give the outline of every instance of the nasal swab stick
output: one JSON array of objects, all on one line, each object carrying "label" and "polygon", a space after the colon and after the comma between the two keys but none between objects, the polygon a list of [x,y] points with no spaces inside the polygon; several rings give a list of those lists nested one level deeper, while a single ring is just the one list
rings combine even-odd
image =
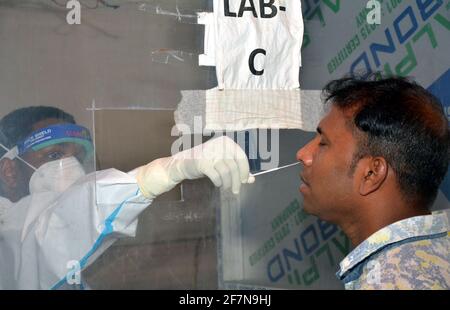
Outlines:
[{"label": "nasal swab stick", "polygon": [[252,175],[253,177],[273,172],[284,169],[300,164],[300,162],[298,162],[296,163],[290,164],[285,166],[279,167],[264,171],[253,174]]}]

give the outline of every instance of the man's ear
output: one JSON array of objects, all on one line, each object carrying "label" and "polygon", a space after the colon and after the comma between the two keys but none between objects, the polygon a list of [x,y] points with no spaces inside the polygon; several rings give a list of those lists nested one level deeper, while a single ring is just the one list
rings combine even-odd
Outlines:
[{"label": "man's ear", "polygon": [[8,158],[5,158],[0,161],[0,179],[4,185],[10,189],[13,189],[17,187],[18,180],[17,167],[17,162]]},{"label": "man's ear", "polygon": [[359,188],[359,192],[362,196],[366,196],[374,192],[379,189],[386,179],[388,174],[389,167],[387,161],[382,157],[371,157],[373,158],[368,158],[365,164]]}]

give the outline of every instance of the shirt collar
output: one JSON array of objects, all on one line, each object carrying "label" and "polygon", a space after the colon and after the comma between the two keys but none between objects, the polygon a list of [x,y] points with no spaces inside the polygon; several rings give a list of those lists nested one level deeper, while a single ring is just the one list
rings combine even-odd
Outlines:
[{"label": "shirt collar", "polygon": [[369,256],[380,249],[390,244],[398,242],[409,238],[420,237],[442,233],[450,231],[449,219],[446,211],[437,211],[429,215],[413,217],[401,220],[383,228],[373,234],[358,246],[341,261],[340,265],[340,269],[337,274],[339,277],[343,277],[345,273]]}]

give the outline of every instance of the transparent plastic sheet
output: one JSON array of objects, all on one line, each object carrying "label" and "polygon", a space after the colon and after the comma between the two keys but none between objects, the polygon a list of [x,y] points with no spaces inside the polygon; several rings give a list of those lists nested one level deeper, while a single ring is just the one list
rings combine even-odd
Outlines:
[{"label": "transparent plastic sheet", "polygon": [[[175,111],[181,99],[183,90],[209,89],[215,86],[215,76],[212,68],[198,68],[194,58],[199,49],[202,33],[186,16],[193,15],[196,3],[203,10],[209,10],[207,2],[186,1],[106,1],[111,5],[121,5],[116,9],[100,4],[97,9],[86,10],[81,27],[75,28],[66,24],[64,9],[44,0],[22,1],[0,1],[1,34],[5,41],[0,47],[0,66],[5,69],[0,74],[0,112],[1,116],[19,107],[44,104],[58,106],[75,115],[78,122],[89,127],[93,133],[98,126],[91,126],[96,113],[114,112],[120,115],[115,124],[136,132],[133,141],[136,146],[152,148],[145,131],[136,130],[137,126],[127,115],[132,112]],[[310,260],[303,265],[294,265],[301,260],[290,255],[291,270],[283,263],[283,278],[270,282],[266,268],[271,262],[273,280],[282,273],[277,255],[283,261],[283,248],[296,252],[296,238],[300,247],[312,237],[311,232],[303,234],[310,225],[319,233],[318,223],[311,217],[285,238],[276,250],[263,257],[259,255],[253,256],[273,232],[254,233],[270,225],[277,215],[299,197],[297,167],[290,170],[260,176],[253,188],[247,187],[238,198],[214,188],[207,179],[183,184],[183,201],[169,200],[156,201],[141,214],[136,237],[121,240],[106,251],[85,270],[83,277],[92,289],[159,289],[164,288],[191,289],[273,287],[280,288],[328,288],[336,282],[325,285],[322,280],[335,277],[325,248],[319,246],[313,255],[316,262],[321,261],[315,271]],[[354,18],[341,18],[344,12],[355,15],[358,10],[345,3],[334,7],[331,2],[303,1],[308,39],[304,45],[302,70],[300,76],[303,89],[319,90],[328,80],[344,75],[357,56],[357,52],[330,74],[327,66],[343,44],[340,36],[326,37],[325,26],[332,27],[335,33],[347,33],[349,24],[354,24]],[[449,42],[445,39],[445,21],[450,19],[448,5],[440,8],[429,20],[439,46],[431,49],[426,30],[413,45],[415,50],[425,52],[447,51]],[[448,66],[447,57],[435,57],[436,66],[424,65],[426,59],[417,53],[418,67],[410,72],[427,85]],[[297,149],[311,137],[309,133],[295,132],[296,138],[281,134],[280,165],[291,163]],[[193,118],[205,111],[197,105],[194,114],[188,104],[179,110],[180,123],[193,122]],[[386,43],[382,35],[386,27],[393,29],[392,22],[383,22],[374,39],[362,46],[367,53],[369,43]],[[405,46],[395,46],[400,51],[398,56],[379,54],[395,68],[405,55]],[[106,147],[120,149],[124,140],[99,138]],[[308,109],[319,115],[315,106],[302,105],[302,115],[308,115]],[[405,2],[394,11],[396,18],[409,4]],[[102,123],[100,136],[109,130],[110,121]],[[345,245],[343,238],[337,231],[328,241],[336,237],[339,243]],[[124,170],[135,167],[139,161],[127,161]],[[448,203],[448,194],[441,192],[439,196],[443,204]],[[104,160],[98,160],[98,170],[109,167]],[[230,253],[236,253],[237,265],[230,261]],[[423,26],[418,9],[414,7],[415,16]],[[263,209],[269,217],[255,217]],[[91,108],[92,99],[97,102],[96,109]],[[316,276],[316,270],[321,279],[310,283]],[[169,58],[163,53],[164,49],[170,51]],[[134,147],[124,151],[135,153]],[[278,189],[272,185],[276,178]],[[338,256],[333,256],[337,267]],[[323,42],[327,42],[327,48],[323,49]],[[290,220],[295,222],[296,212]],[[280,198],[278,192],[287,194]],[[90,6],[96,3],[85,1]],[[310,125],[314,131],[314,121]],[[441,92],[447,87],[438,88]]]},{"label": "transparent plastic sheet", "polygon": [[[84,276],[92,288],[103,289],[119,288],[126,289],[209,289],[217,287],[216,245],[215,226],[215,212],[218,200],[217,189],[206,179],[197,181],[187,181],[173,190],[157,198],[139,217],[139,222],[135,237],[120,239],[84,272]],[[153,109],[103,109],[93,108],[99,169],[105,169],[111,166],[125,171],[133,167],[145,164],[155,159],[171,155],[171,147],[175,140],[181,138],[172,131],[174,126],[173,111]],[[144,138],[135,139],[136,132],[146,133]],[[121,271],[112,273],[108,272],[111,268]],[[117,138],[123,143],[117,144]]]},{"label": "transparent plastic sheet", "polygon": [[[171,68],[152,59],[152,51],[164,48],[196,51],[198,30],[196,25],[181,23],[168,12],[177,5],[181,13],[195,1],[180,1],[181,5],[173,1],[141,1],[140,3],[156,3],[163,9],[158,14],[140,10],[137,1],[104,1],[121,6],[117,10],[99,3],[98,7],[82,11],[82,24],[70,27],[65,21],[66,9],[48,1],[0,1],[1,31],[6,37],[0,48],[2,60],[13,53],[20,64],[14,68],[8,65],[0,76],[3,91],[0,108],[1,117],[20,106],[45,105],[57,106],[74,115],[78,123],[89,128],[95,141],[97,171],[107,171],[110,167],[125,173],[158,157],[170,155],[170,148],[163,151],[162,145],[168,146],[179,136],[171,136],[171,124],[165,122],[171,121],[183,87],[190,89],[208,88],[210,81],[206,71],[185,63]],[[140,214],[135,237],[122,238],[102,253],[92,255],[81,275],[86,288],[97,289],[215,289],[218,284],[217,272],[216,211],[219,207],[218,192],[208,179],[185,182],[166,197],[160,197]],[[20,36],[12,36],[17,20],[24,31]],[[94,209],[102,209],[97,196],[88,206]],[[108,207],[104,209],[106,216],[116,209]],[[82,5],[95,6],[95,2],[82,1]],[[114,197],[116,207],[120,197]],[[77,243],[66,243],[76,248]],[[26,34],[40,39],[35,41]]]}]

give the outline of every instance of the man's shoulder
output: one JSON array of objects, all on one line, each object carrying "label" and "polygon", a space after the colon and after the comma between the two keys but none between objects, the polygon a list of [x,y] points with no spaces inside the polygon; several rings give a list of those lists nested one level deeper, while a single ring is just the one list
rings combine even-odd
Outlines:
[{"label": "man's shoulder", "polygon": [[369,287],[381,289],[450,289],[450,235],[447,233],[440,236],[435,236],[427,238],[406,240],[400,243],[389,246],[372,255],[365,263],[360,278],[361,288],[367,288]]},{"label": "man's shoulder", "polygon": [[[401,241],[402,242],[395,243],[380,250],[380,252],[374,255],[373,259],[381,263],[390,262],[398,262],[401,268],[408,268],[415,267],[410,264],[403,264],[403,262],[411,262],[416,261],[425,264],[427,263],[436,264],[448,267],[450,266],[450,233],[442,233],[442,234],[421,238],[413,238]],[[438,263],[442,260],[441,264]]]},{"label": "man's shoulder", "polygon": [[376,253],[372,259],[384,264],[390,262],[397,262],[400,269],[416,268],[418,264],[425,266],[428,264],[433,264],[439,267],[450,268],[450,233],[442,233],[442,234],[421,238],[412,238],[388,246]]}]

